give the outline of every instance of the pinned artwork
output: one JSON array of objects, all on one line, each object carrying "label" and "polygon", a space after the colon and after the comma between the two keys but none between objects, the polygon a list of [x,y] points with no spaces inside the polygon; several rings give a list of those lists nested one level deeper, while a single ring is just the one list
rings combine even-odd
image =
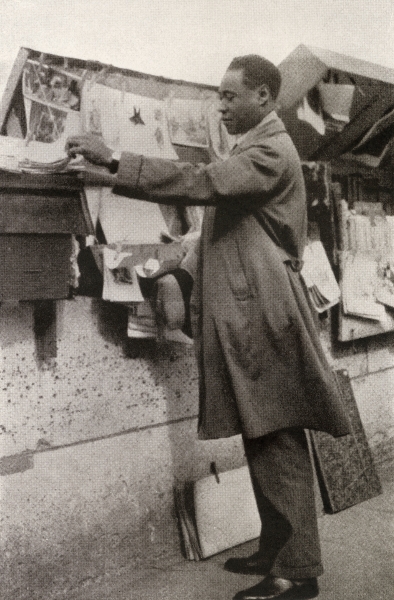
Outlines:
[{"label": "pinned artwork", "polygon": [[60,109],[79,111],[80,107],[80,91],[79,78],[67,73],[60,69],[46,64],[28,60],[24,69],[23,78],[23,93],[25,97],[35,101],[49,105],[55,108]]},{"label": "pinned artwork", "polygon": [[83,127],[85,131],[101,134],[108,145],[113,149],[134,152],[152,157],[172,159],[176,160],[178,158],[171,144],[164,108],[164,102],[153,98],[140,96],[129,93],[100,84],[88,83],[84,87],[82,98]]},{"label": "pinned artwork", "polygon": [[143,302],[144,299],[139,284],[133,261],[132,252],[126,252],[105,247],[103,251],[103,299],[115,302]]},{"label": "pinned artwork", "polygon": [[166,100],[167,113],[171,139],[172,143],[180,145],[208,148],[209,144],[207,121],[204,109],[204,103],[203,99],[185,99],[171,97]]},{"label": "pinned artwork", "polygon": [[134,113],[130,118],[129,120],[136,125],[145,125],[145,124],[141,117],[141,109],[136,110],[138,109],[135,106],[134,109]]},{"label": "pinned artwork", "polygon": [[80,134],[80,116],[78,112],[60,110],[44,103],[38,102],[25,98],[25,106],[27,118],[28,130],[26,138],[27,142],[41,142],[58,146],[64,148],[68,136]]},{"label": "pinned artwork", "polygon": [[84,132],[97,134],[102,136],[107,144],[114,149],[120,149],[120,137],[119,116],[121,112],[121,105],[122,95],[121,91],[103,85],[90,82],[86,82],[82,92],[81,110],[82,116],[82,125]]},{"label": "pinned artwork", "polygon": [[171,143],[165,111],[165,106],[163,101],[152,98],[129,93],[124,93],[122,97],[121,114],[119,115],[120,135],[120,149],[133,151],[151,157],[164,158],[177,160],[178,157]]},{"label": "pinned artwork", "polygon": [[32,61],[27,61],[23,75],[23,91],[27,124],[27,142],[33,141],[53,144],[57,142],[59,146],[64,145],[68,136],[80,133],[80,96],[79,81],[71,75],[47,65]]}]

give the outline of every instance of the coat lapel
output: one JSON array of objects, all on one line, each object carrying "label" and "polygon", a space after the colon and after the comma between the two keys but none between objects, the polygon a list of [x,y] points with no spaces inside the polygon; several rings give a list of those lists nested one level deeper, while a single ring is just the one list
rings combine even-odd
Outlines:
[{"label": "coat lapel", "polygon": [[238,154],[250,147],[261,142],[261,138],[266,138],[281,132],[286,132],[285,126],[276,113],[273,113],[267,121],[265,119],[247,133],[231,150],[230,155],[233,156]]}]

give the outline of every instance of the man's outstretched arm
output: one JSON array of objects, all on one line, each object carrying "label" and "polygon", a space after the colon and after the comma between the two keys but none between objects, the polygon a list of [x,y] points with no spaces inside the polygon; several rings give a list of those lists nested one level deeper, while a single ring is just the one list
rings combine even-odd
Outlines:
[{"label": "man's outstretched arm", "polygon": [[[197,165],[156,158],[150,158],[133,153],[123,152],[120,158],[114,191],[115,194],[166,204],[214,205],[228,201],[237,202],[241,197],[243,202],[261,204],[268,200],[276,193],[286,169],[280,154],[270,146],[254,146],[224,161]],[[86,135],[68,139],[66,148],[70,155],[81,154],[90,162],[109,168],[112,162],[113,153],[97,135]]]}]

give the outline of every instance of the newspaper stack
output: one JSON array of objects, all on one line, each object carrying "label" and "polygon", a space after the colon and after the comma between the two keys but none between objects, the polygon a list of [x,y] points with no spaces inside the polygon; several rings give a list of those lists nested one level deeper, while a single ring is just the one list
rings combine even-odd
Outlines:
[{"label": "newspaper stack", "polygon": [[338,284],[332,271],[331,266],[322,244],[319,240],[309,243],[304,252],[304,265],[301,273],[308,290],[310,298],[316,310],[320,313],[324,312],[339,302],[340,298],[340,289]]},{"label": "newspaper stack", "polygon": [[36,142],[28,142],[23,139],[6,136],[0,136],[0,170],[15,173],[25,173],[42,175],[66,172],[72,170],[81,170],[81,166],[79,161],[71,160],[69,156],[65,152],[63,144]]}]

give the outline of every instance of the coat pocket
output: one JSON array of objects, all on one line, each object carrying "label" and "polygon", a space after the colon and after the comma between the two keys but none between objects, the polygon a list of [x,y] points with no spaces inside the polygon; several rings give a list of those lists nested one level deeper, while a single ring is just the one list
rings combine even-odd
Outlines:
[{"label": "coat pocket", "polygon": [[228,363],[228,368],[231,373],[243,372],[243,374],[248,376],[252,379],[257,379],[261,373],[261,341],[258,334],[258,328],[255,321],[255,299],[250,296],[249,290],[245,290],[246,299],[233,298],[231,309],[227,314],[217,320],[218,331],[221,344]]}]

